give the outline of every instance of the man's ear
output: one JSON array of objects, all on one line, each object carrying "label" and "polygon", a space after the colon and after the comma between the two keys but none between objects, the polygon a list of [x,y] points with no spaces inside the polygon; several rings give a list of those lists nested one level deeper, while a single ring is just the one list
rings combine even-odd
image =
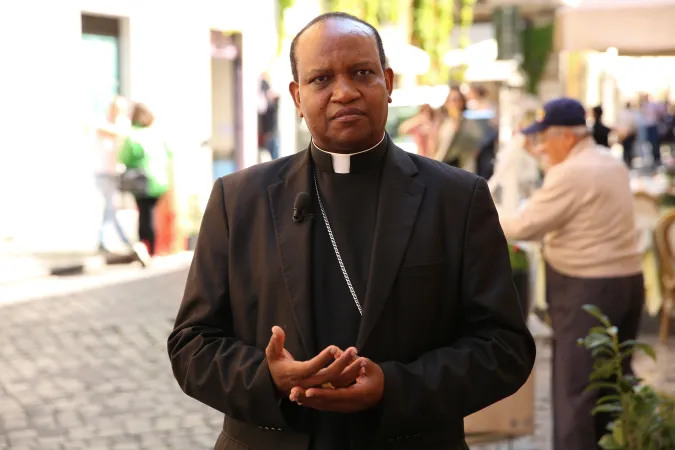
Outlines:
[{"label": "man's ear", "polygon": [[391,96],[393,91],[394,78],[394,74],[393,70],[389,67],[387,67],[384,72],[386,85],[387,90],[389,95],[388,102],[391,104],[392,100]]},{"label": "man's ear", "polygon": [[302,111],[301,103],[300,98],[299,84],[292,80],[289,84],[289,91],[293,100],[300,117],[304,117]]}]

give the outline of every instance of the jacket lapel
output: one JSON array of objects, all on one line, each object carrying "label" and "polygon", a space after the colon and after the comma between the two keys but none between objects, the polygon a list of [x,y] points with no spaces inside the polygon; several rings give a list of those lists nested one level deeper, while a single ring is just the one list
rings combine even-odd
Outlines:
[{"label": "jacket lapel", "polygon": [[282,181],[268,187],[268,191],[277,244],[284,279],[301,340],[308,357],[314,356],[314,339],[311,301],[311,269],[310,265],[311,235],[312,224],[310,220],[296,223],[292,218],[295,199],[298,193],[305,192],[311,195],[309,152],[305,151],[291,157],[286,168],[281,174]]},{"label": "jacket lapel", "polygon": [[388,298],[409,241],[426,188],[412,177],[419,171],[408,154],[394,145],[390,139],[381,179],[377,217],[368,284],[366,291],[364,309],[358,335],[356,349],[362,350],[381,313]]}]

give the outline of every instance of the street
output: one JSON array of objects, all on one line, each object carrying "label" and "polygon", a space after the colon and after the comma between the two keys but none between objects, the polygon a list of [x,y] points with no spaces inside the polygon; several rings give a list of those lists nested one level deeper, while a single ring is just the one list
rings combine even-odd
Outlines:
[{"label": "street", "polygon": [[[0,449],[24,450],[77,449],[97,450],[168,449],[211,449],[222,425],[222,415],[183,395],[173,377],[166,350],[166,339],[172,327],[186,275],[185,265],[163,273],[153,273],[98,288],[88,288],[62,295],[0,305]],[[543,342],[538,350],[537,373],[536,436],[514,441],[511,448],[517,450],[550,450],[550,414],[548,388],[550,351]],[[471,447],[476,450],[498,450],[498,445]]]}]

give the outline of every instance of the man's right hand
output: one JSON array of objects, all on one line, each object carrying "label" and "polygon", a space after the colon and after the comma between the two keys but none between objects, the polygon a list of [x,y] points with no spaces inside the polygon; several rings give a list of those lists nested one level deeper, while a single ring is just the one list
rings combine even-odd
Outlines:
[{"label": "man's right hand", "polygon": [[296,361],[293,357],[285,348],[285,333],[280,327],[276,326],[272,328],[272,336],[266,350],[268,365],[273,381],[278,390],[285,396],[289,395],[292,388],[299,386],[305,389],[312,387],[320,386],[325,383],[332,382],[337,387],[353,382],[359,375],[360,366],[356,362],[356,349],[350,348],[343,352],[335,346],[329,346],[309,361]]}]

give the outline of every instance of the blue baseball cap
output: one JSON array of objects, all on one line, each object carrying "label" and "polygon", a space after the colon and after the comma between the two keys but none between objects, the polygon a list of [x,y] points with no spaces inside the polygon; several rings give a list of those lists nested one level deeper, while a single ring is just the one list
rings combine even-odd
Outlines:
[{"label": "blue baseball cap", "polygon": [[542,132],[552,126],[572,127],[577,126],[586,125],[586,113],[585,109],[580,102],[574,99],[565,97],[561,97],[550,101],[544,105],[544,114],[542,119],[534,123],[520,132],[524,134],[528,135]]}]

